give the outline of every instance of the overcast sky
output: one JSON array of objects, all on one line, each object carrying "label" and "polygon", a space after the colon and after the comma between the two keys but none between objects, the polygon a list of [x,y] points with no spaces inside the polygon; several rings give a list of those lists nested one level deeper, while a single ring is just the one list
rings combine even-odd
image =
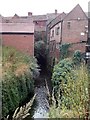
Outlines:
[{"label": "overcast sky", "polygon": [[38,15],[42,14],[51,13],[55,11],[56,8],[60,14],[60,12],[70,12],[77,4],[81,4],[80,5],[85,12],[89,11],[88,10],[88,4],[89,0],[0,0],[0,14],[3,16],[13,16],[15,13],[22,16],[25,15],[27,15],[28,12],[32,12],[34,15]]}]

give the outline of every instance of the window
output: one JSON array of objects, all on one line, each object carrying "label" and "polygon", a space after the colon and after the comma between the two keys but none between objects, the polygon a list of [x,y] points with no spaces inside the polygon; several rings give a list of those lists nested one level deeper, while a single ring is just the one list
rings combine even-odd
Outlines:
[{"label": "window", "polygon": [[67,23],[67,28],[70,29],[71,23],[69,20]]},{"label": "window", "polygon": [[77,19],[79,22],[81,18],[79,17]]},{"label": "window", "polygon": [[59,49],[60,48],[60,44],[58,43],[56,43],[56,48]]},{"label": "window", "polygon": [[86,30],[85,32],[87,35],[88,31],[88,30]]},{"label": "window", "polygon": [[35,24],[38,25],[38,22],[36,20]]},{"label": "window", "polygon": [[85,26],[85,29],[88,29],[88,26]]},{"label": "window", "polygon": [[83,36],[86,34],[83,32],[80,33],[82,37]]},{"label": "window", "polygon": [[60,27],[56,27],[56,35],[60,35],[59,34]]},{"label": "window", "polygon": [[87,35],[88,31],[88,26],[85,26],[85,32]]},{"label": "window", "polygon": [[52,30],[52,37],[54,37],[54,30]]},{"label": "window", "polygon": [[6,23],[9,23],[9,20],[6,20]]}]

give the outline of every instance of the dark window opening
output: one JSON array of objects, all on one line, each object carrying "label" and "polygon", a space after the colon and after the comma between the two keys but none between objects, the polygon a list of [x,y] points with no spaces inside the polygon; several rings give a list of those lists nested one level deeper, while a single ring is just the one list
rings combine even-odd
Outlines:
[{"label": "dark window opening", "polygon": [[67,23],[67,27],[69,30],[71,26],[71,22],[69,20]]},{"label": "dark window opening", "polygon": [[60,27],[57,27],[56,30],[56,35],[60,35],[59,34]]},{"label": "dark window opening", "polygon": [[54,37],[54,30],[52,30],[52,37]]},{"label": "dark window opening", "polygon": [[35,24],[38,25],[38,22],[36,20]]}]

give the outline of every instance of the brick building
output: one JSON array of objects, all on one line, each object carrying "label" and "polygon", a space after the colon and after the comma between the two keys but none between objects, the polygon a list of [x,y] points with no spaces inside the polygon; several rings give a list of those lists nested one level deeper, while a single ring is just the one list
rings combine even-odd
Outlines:
[{"label": "brick building", "polygon": [[54,13],[48,13],[44,15],[32,15],[34,24],[35,26],[35,30],[34,28],[35,32],[35,41],[42,39],[40,40],[46,40],[47,38],[46,39],[46,34],[47,30],[46,27],[49,22],[50,21],[58,16],[59,14],[57,11],[56,9]]},{"label": "brick building", "polygon": [[81,50],[81,52],[85,52],[85,46],[87,39],[88,22],[87,16],[86,15],[82,9],[79,4],[77,5],[67,14],[63,13],[58,16],[47,25],[47,29],[48,29],[47,33],[47,37],[49,45],[50,50],[49,48],[50,63],[53,64],[53,59],[57,58],[56,59],[58,60],[60,58],[59,45],[66,43],[70,43],[73,44],[70,50],[73,51],[77,50]]},{"label": "brick building", "polygon": [[85,46],[87,39],[88,22],[88,19],[85,13],[82,9],[79,4],[71,11],[71,12],[67,14],[65,18],[63,20],[62,36],[62,43],[77,43],[77,44],[73,46],[73,50],[77,50],[76,49],[81,50],[81,52],[85,52]]},{"label": "brick building", "polygon": [[[35,31],[41,31],[39,32],[44,31],[46,32],[46,27],[47,23],[57,17],[59,14],[56,9],[54,13],[48,13],[44,15],[32,15],[33,20],[35,27]],[[29,13],[28,11],[28,17],[29,15],[30,11]]]},{"label": "brick building", "polygon": [[14,17],[2,17],[2,23],[0,23],[0,28],[2,27],[2,29],[0,29],[0,34],[2,35],[2,44],[6,46],[10,46],[14,47],[19,50],[28,54],[32,56],[34,56],[34,25],[32,20],[31,19],[31,18],[26,19],[18,18],[20,17],[15,14]]},{"label": "brick building", "polygon": [[0,34],[2,35],[3,45],[10,46],[12,46],[24,52],[26,52],[30,55],[34,55],[34,47],[35,35],[38,35],[34,33],[37,33],[35,32],[39,33],[42,39],[45,38],[46,34],[46,27],[47,21],[48,21],[54,18],[58,15],[57,11],[54,12],[56,13],[52,13],[44,15],[33,15],[32,12],[28,12],[28,15],[26,16],[18,16],[16,13],[14,16],[10,17],[4,17],[0,15]]}]

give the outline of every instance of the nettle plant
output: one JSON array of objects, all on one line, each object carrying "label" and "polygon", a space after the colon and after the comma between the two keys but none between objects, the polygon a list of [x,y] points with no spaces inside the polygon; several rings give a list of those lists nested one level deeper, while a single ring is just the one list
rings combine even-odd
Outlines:
[{"label": "nettle plant", "polygon": [[68,57],[69,55],[69,49],[71,45],[70,43],[63,43],[65,44],[61,44],[60,47],[60,59],[64,59]]}]

